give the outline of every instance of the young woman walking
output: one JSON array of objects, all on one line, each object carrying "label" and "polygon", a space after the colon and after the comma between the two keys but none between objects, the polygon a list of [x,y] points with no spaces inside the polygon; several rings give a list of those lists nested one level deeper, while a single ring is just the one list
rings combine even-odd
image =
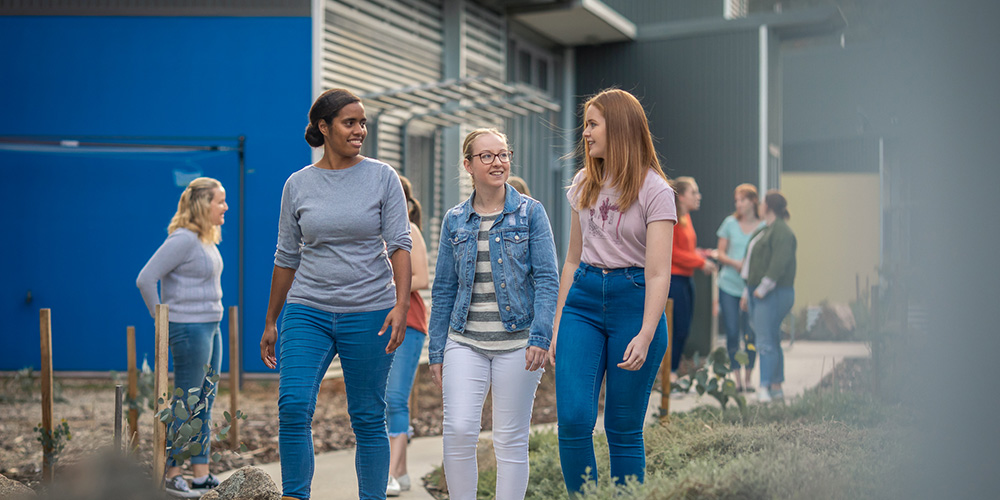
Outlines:
[{"label": "young woman walking", "polygon": [[492,391],[494,449],[497,463],[496,500],[517,500],[524,497],[528,481],[528,440],[534,395],[546,362],[558,289],[558,273],[553,236],[546,212],[539,202],[521,194],[507,183],[512,155],[505,135],[494,129],[476,129],[463,142],[463,166],[473,179],[474,191],[470,198],[448,211],[443,219],[432,296],[429,355],[431,375],[442,390],[444,411],[443,433],[444,465],[451,500],[475,500],[478,477],[476,454],[483,405],[487,392]]},{"label": "young woman walking", "polygon": [[[386,163],[359,155],[367,133],[365,110],[359,98],[345,89],[331,89],[319,96],[310,109],[305,139],[313,147],[323,147],[323,159],[292,174],[286,182],[282,195],[276,254],[264,330],[260,344],[262,361],[273,370],[280,359],[279,414],[279,441],[283,496],[302,500],[310,497],[314,460],[311,426],[320,384],[334,356],[340,356],[351,423],[356,439],[356,466],[360,499],[385,499],[389,467],[389,442],[387,437],[385,391],[393,353],[404,339],[410,296],[411,265],[410,260],[411,239],[405,199],[397,173]],[[284,305],[279,340],[277,319]]]},{"label": "young woman walking", "polygon": [[633,95],[613,88],[599,93],[584,104],[585,120],[582,141],[584,168],[575,176],[567,195],[572,209],[570,241],[560,283],[556,319],[557,331],[548,354],[555,366],[560,459],[567,490],[572,495],[580,491],[585,481],[599,478],[592,438],[602,383],[606,378],[604,424],[610,450],[610,474],[620,484],[630,475],[643,482],[645,465],[643,428],[650,391],[668,342],[664,309],[670,284],[671,242],[676,215],[674,194],[659,164],[643,107]]}]

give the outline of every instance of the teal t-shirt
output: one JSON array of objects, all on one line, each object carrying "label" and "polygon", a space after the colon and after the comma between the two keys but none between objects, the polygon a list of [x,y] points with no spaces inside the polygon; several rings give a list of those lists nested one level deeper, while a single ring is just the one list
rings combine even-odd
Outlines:
[{"label": "teal t-shirt", "polygon": [[[749,234],[744,234],[735,216],[731,215],[725,218],[716,233],[719,238],[727,238],[728,244],[726,254],[730,259],[741,260],[745,258],[749,241],[753,231]],[[719,273],[719,288],[728,295],[741,296],[746,283],[740,276],[739,270],[729,266],[721,266],[722,268]],[[765,225],[763,220],[754,230]]]}]

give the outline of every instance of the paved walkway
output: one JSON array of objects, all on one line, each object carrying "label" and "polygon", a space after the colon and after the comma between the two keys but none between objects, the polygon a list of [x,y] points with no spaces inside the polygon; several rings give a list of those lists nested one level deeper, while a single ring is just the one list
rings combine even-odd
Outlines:
[{"label": "paved walkway", "polygon": [[[825,342],[800,340],[791,345],[783,343],[785,350],[785,381],[783,388],[787,397],[800,396],[806,389],[818,384],[823,375],[830,372],[833,366],[844,358],[867,357],[869,352],[865,344],[852,342]],[[358,498],[353,449],[317,454],[311,497],[318,500],[349,500]],[[441,463],[442,441],[440,436],[413,438],[408,449],[408,463],[413,489],[397,498],[406,500],[433,499],[422,486],[421,478]],[[670,400],[670,412],[683,412],[703,404],[718,405],[710,396],[698,398],[692,389],[691,394]],[[647,415],[650,420],[658,414],[662,394],[655,390],[651,396]],[[277,462],[258,466],[270,475],[281,488],[280,467]],[[754,385],[758,383],[758,369],[754,373]],[[604,422],[598,421],[597,430],[602,431]],[[228,472],[219,475],[224,479],[229,476]],[[552,427],[556,424],[548,424],[539,428]],[[753,394],[747,399],[753,403]]]}]

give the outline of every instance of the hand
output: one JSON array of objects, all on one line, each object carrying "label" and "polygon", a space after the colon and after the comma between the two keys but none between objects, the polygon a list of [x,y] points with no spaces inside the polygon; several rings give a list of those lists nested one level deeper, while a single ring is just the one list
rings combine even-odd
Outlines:
[{"label": "hand", "polygon": [[432,380],[436,385],[440,389],[438,390],[442,389],[442,364],[429,364],[429,369]]},{"label": "hand", "polygon": [[380,336],[384,334],[391,324],[391,336],[385,350],[387,354],[393,353],[401,344],[405,338],[406,322],[406,312],[407,307],[401,307],[398,303],[387,315],[383,325],[378,334]]},{"label": "hand", "polygon": [[525,369],[529,371],[535,371],[544,366],[548,357],[548,351],[536,346],[528,346],[525,353],[526,363]]},{"label": "hand", "polygon": [[652,335],[645,335],[641,333],[633,338],[628,345],[624,353],[623,362],[617,364],[618,367],[626,370],[633,371],[639,370],[645,362],[648,351],[648,347],[652,339]]},{"label": "hand", "polygon": [[712,248],[714,249],[708,249],[706,252],[707,256],[713,259],[714,259],[718,260],[720,255],[718,249]]},{"label": "hand", "polygon": [[550,342],[550,346],[547,353],[548,358],[549,362],[554,368],[556,364],[555,360],[556,344],[556,336],[553,336]]},{"label": "hand", "polygon": [[268,368],[272,369],[276,368],[277,362],[275,352],[275,346],[277,339],[277,331],[275,323],[266,325],[260,341],[261,357],[262,360]]},{"label": "hand", "polygon": [[765,294],[759,286],[758,288],[756,288],[753,294],[755,298],[759,299],[763,299],[765,296]]},{"label": "hand", "polygon": [[718,316],[720,311],[719,307],[719,301],[717,300],[713,300],[712,307],[712,314],[713,318]]},{"label": "hand", "polygon": [[743,311],[748,311],[748,299],[745,295],[741,297],[740,302],[740,309]]},{"label": "hand", "polygon": [[701,269],[707,274],[713,273],[717,268],[714,261],[706,259],[704,264]]}]

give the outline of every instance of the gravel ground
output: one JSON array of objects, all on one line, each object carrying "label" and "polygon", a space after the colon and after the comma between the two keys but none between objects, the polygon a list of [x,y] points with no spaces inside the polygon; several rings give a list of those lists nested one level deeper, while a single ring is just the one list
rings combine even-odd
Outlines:
[{"label": "gravel ground", "polygon": [[[59,457],[56,470],[84,461],[95,452],[113,446],[115,384],[107,379],[62,379],[57,377],[53,418],[56,423],[65,418],[73,436]],[[37,378],[21,377],[0,379],[0,474],[37,488],[41,475],[41,446],[33,429],[41,420],[40,391]],[[222,450],[222,460],[211,464],[214,473],[251,465],[278,461],[277,381],[245,381],[240,394],[239,409],[248,415],[248,420],[241,422],[240,437],[249,450],[239,454],[229,450],[229,445],[215,441],[212,446],[214,451]],[[314,417],[314,448],[317,453],[347,448],[355,445],[341,380],[331,379],[323,382]],[[440,393],[428,376],[426,366],[422,366],[417,378],[416,410],[411,412],[415,436],[440,435],[442,414]],[[532,420],[534,424],[554,422],[556,418],[553,373],[547,370],[537,393]],[[140,415],[138,461],[147,464],[151,463],[152,414],[147,411]],[[223,380],[213,413],[219,423],[223,411],[231,411],[227,383]],[[491,408],[488,400],[483,415],[483,430],[491,429]]]}]

